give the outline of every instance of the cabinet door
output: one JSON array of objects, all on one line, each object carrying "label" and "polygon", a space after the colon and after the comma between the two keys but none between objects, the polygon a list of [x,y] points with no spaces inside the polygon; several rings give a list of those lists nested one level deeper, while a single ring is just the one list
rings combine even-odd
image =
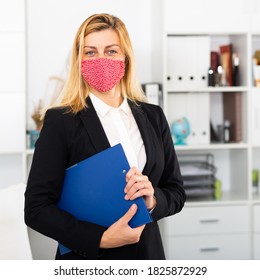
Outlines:
[{"label": "cabinet door", "polygon": [[254,234],[254,249],[253,247],[254,253],[254,259],[259,260],[260,260],[260,234]]},{"label": "cabinet door", "polygon": [[167,241],[166,252],[166,259],[197,259],[218,260],[222,259],[227,260],[250,259],[250,234],[239,234],[227,235],[222,234],[218,235],[202,235],[170,237]]},{"label": "cabinet door", "polygon": [[201,235],[199,234],[207,235],[211,234],[238,233],[250,233],[250,208],[247,206],[223,206],[221,207],[197,207],[186,208],[176,215],[175,215],[164,220],[165,232],[166,236],[195,235]]},{"label": "cabinet door", "polygon": [[166,0],[164,2],[165,27],[167,32],[187,33],[196,32],[205,33],[214,32],[225,32],[229,29],[229,32],[246,32],[250,27],[250,9],[251,1],[243,0],[229,0],[231,1],[223,0],[214,1],[204,0],[184,0],[180,1]]},{"label": "cabinet door", "polygon": [[0,115],[0,129],[1,133],[0,142],[0,153],[13,153],[20,152],[24,151],[25,147],[25,103],[25,99],[24,94],[20,93],[0,93],[0,102],[1,106]]},{"label": "cabinet door", "polygon": [[253,212],[254,228],[254,232],[260,233],[260,205],[255,205],[254,208]]}]

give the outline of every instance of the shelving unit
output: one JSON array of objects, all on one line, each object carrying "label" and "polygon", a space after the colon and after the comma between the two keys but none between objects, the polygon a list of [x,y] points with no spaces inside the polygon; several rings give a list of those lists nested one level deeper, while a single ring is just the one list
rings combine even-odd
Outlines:
[{"label": "shelving unit", "polygon": [[[260,240],[258,222],[260,218],[259,206],[260,202],[260,194],[253,193],[252,182],[252,169],[260,169],[260,104],[260,90],[254,87],[252,67],[252,57],[255,50],[260,48],[260,33],[256,33],[256,26],[252,32],[251,23],[256,21],[257,15],[260,16],[260,2],[256,0],[250,2],[239,0],[232,14],[238,16],[240,22],[236,28],[232,23],[230,17],[225,11],[219,15],[221,19],[218,25],[207,21],[209,15],[213,15],[210,6],[203,6],[201,17],[199,7],[203,1],[193,1],[185,0],[180,5],[168,0],[164,0],[164,29],[162,41],[164,53],[163,66],[164,110],[170,126],[176,118],[176,112],[180,112],[180,97],[187,103],[185,95],[198,96],[203,93],[209,96],[209,102],[201,104],[200,110],[209,110],[208,124],[212,120],[213,126],[223,121],[223,95],[239,92],[242,96],[242,137],[241,141],[232,143],[215,143],[211,141],[201,144],[189,143],[185,146],[176,146],[177,155],[189,154],[194,155],[204,153],[212,153],[214,157],[214,162],[217,169],[216,177],[221,181],[223,193],[221,199],[217,200],[213,198],[201,198],[188,200],[182,212],[166,219],[161,224],[167,256],[171,259],[259,259],[259,248]],[[169,42],[173,38],[181,36],[194,38],[204,36],[210,39],[210,51],[219,51],[219,46],[231,43],[240,60],[239,70],[240,74],[240,85],[229,87],[208,87],[206,82],[204,86],[192,86],[189,81],[189,86],[178,86],[179,81],[169,81],[169,77],[176,77],[168,72],[174,67],[168,64],[175,60],[170,58],[174,50],[173,41]],[[189,12],[186,8],[196,4],[196,11]],[[195,22],[191,29],[190,22]],[[207,222],[202,222],[206,215]],[[205,70],[205,76],[210,65]],[[181,65],[181,70],[185,66]]]}]

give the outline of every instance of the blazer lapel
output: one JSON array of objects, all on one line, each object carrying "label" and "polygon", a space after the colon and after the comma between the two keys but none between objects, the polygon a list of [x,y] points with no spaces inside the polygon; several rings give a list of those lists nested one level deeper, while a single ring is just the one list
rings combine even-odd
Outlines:
[{"label": "blazer lapel", "polygon": [[104,130],[95,110],[89,97],[87,100],[88,107],[82,110],[80,114],[80,117],[90,138],[92,143],[96,150],[96,152],[99,152],[110,147],[110,144]]},{"label": "blazer lapel", "polygon": [[152,142],[153,142],[151,138],[152,136],[150,132],[150,124],[148,118],[146,114],[142,109],[141,106],[137,106],[136,104],[131,101],[128,101],[130,107],[139,129],[142,138],[144,143],[146,154],[147,160],[144,168],[143,171],[144,174],[148,175],[152,168],[154,161],[154,155],[153,151]]},{"label": "blazer lapel", "polygon": [[[87,98],[88,107],[84,109],[80,112],[80,117],[91,140],[92,144],[97,152],[99,152],[110,147],[110,144],[95,110],[90,99],[91,98]],[[128,100],[128,102],[139,129],[142,138],[144,143],[146,153],[147,161],[143,170],[143,173],[148,175],[152,168],[154,162],[155,162],[152,144],[152,135],[150,132],[150,126],[148,118],[146,114],[142,109],[141,106],[138,106],[134,103]]]}]

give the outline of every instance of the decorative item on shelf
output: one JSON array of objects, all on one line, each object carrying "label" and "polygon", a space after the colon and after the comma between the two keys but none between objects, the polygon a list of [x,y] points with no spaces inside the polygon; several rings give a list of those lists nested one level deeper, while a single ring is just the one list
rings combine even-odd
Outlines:
[{"label": "decorative item on shelf", "polygon": [[189,136],[190,132],[190,125],[188,120],[185,116],[174,121],[171,126],[171,132],[175,139],[176,139],[175,144],[176,145],[186,145],[185,139]]},{"label": "decorative item on shelf", "polygon": [[31,116],[34,121],[36,126],[36,130],[40,131],[42,127],[43,123],[43,120],[41,118],[41,112],[43,108],[43,103],[42,99],[40,99],[37,106],[34,106],[34,110],[32,115]]},{"label": "decorative item on shelf", "polygon": [[233,86],[238,86],[240,85],[239,68],[239,58],[237,54],[238,53],[233,53],[232,57],[233,61]]},{"label": "decorative item on shelf", "polygon": [[35,123],[36,129],[29,129],[28,132],[29,139],[28,142],[28,147],[31,149],[33,149],[38,138],[43,124],[43,120],[41,118],[41,112],[43,108],[43,103],[41,99],[40,99],[37,105],[38,106],[34,106],[34,110],[31,116],[33,120]]},{"label": "decorative item on shelf", "polygon": [[218,141],[221,143],[229,143],[230,141],[230,121],[228,120],[224,120],[223,124],[221,124],[217,125],[217,129]]},{"label": "decorative item on shelf", "polygon": [[260,50],[256,50],[253,57],[253,68],[254,82],[254,86],[259,87],[260,87]]},{"label": "decorative item on shelf", "polygon": [[[47,83],[44,96],[43,98],[39,99],[38,104],[34,106],[34,108],[33,112],[31,116],[35,124],[36,128],[34,129],[29,129],[28,131],[29,139],[28,144],[29,148],[33,149],[38,138],[43,124],[43,119],[41,118],[42,112],[45,108],[55,103],[62,90],[65,81],[63,78],[56,76],[52,76],[48,79]],[[51,90],[51,95],[50,93]]]},{"label": "decorative item on shelf", "polygon": [[214,197],[216,200],[220,200],[222,197],[222,187],[221,189],[222,184],[220,180],[218,179],[216,179],[214,185]]},{"label": "decorative item on shelf", "polygon": [[34,149],[36,142],[39,137],[40,133],[40,130],[36,130],[32,129],[28,131],[29,137],[29,143],[28,145],[30,149]]},{"label": "decorative item on shelf", "polygon": [[252,180],[253,194],[260,194],[259,185],[259,170],[255,169],[253,169],[252,172]]},{"label": "decorative item on shelf", "polygon": [[208,86],[213,87],[211,86],[215,86],[215,81],[214,72],[212,68],[209,68],[208,73]]}]

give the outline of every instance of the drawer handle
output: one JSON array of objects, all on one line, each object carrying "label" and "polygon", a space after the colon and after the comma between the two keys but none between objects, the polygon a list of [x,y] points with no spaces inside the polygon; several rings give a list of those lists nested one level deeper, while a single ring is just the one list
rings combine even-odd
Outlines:
[{"label": "drawer handle", "polygon": [[219,251],[219,247],[209,247],[207,248],[200,248],[200,251],[203,252],[210,252]]},{"label": "drawer handle", "polygon": [[219,219],[204,219],[199,221],[201,222],[199,223],[218,223],[219,221]]}]

